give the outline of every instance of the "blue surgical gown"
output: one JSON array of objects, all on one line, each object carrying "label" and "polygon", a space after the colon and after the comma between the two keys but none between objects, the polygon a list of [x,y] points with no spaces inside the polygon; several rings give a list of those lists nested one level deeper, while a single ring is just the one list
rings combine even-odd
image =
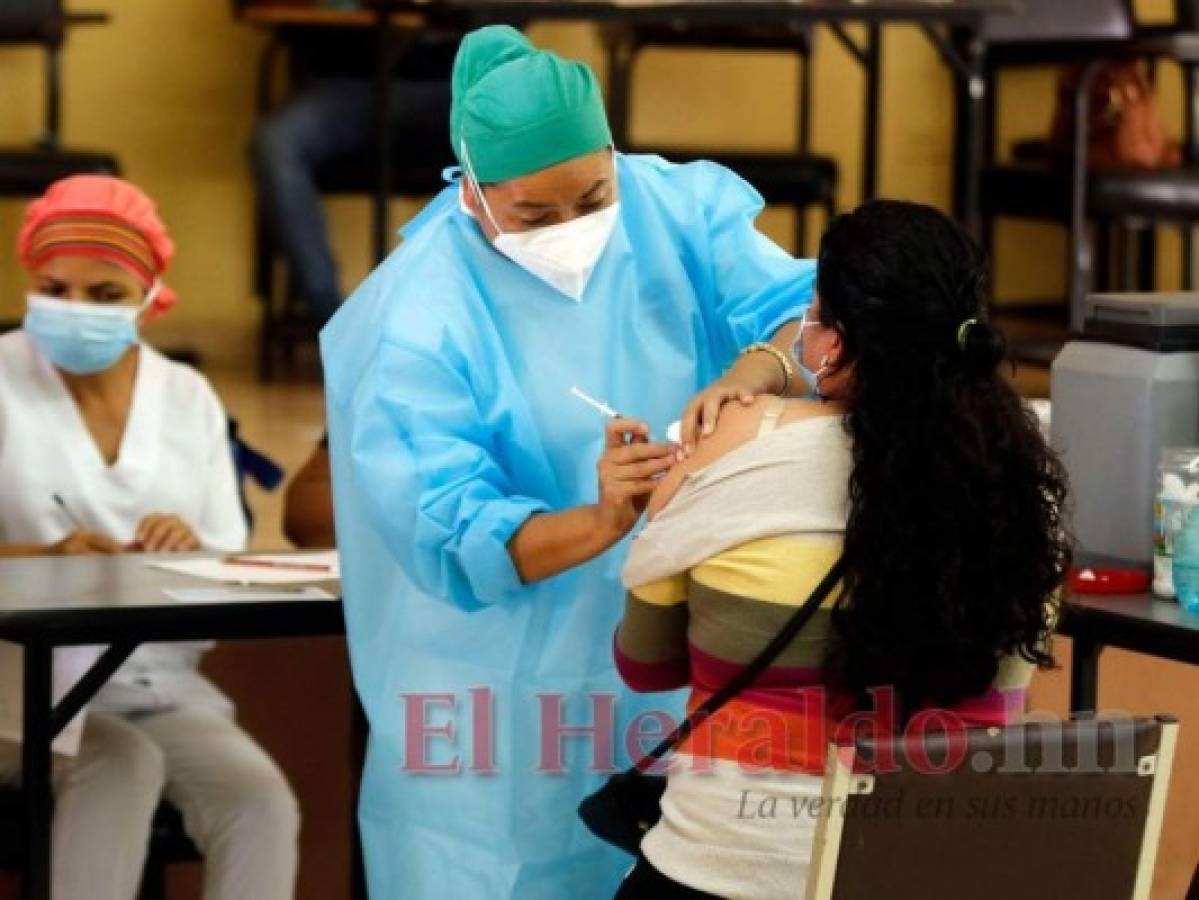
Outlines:
[{"label": "blue surgical gown", "polygon": [[[766,339],[810,303],[815,266],[791,257],[754,229],[762,198],[738,176],[709,162],[675,166],[653,156],[617,156],[621,219],[579,303],[559,293],[494,250],[458,203],[456,186],[447,187],[404,231],[404,242],[357,290],[320,335],[326,381],[337,534],[342,559],[345,611],[355,683],[371,724],[359,813],[372,900],[490,898],[545,900],[610,898],[631,860],[593,837],[575,816],[578,801],[601,784],[610,765],[628,763],[628,724],[647,709],[680,716],[682,695],[630,695],[614,670],[611,639],[624,605],[619,575],[625,546],[548,580],[525,586],[515,571],[505,544],[530,515],[595,502],[605,420],[570,394],[572,385],[649,424],[659,440],[695,392],[719,376],[746,344]],[[643,750],[656,743],[661,719],[642,719]],[[558,736],[558,726],[593,726],[594,735]]]}]

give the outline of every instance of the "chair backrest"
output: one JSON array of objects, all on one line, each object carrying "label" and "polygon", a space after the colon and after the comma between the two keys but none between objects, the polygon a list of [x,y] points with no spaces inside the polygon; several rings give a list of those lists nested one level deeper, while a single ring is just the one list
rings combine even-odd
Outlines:
[{"label": "chair backrest", "polygon": [[97,23],[107,21],[107,13],[77,13],[69,15],[61,0],[0,0],[0,45],[41,44],[46,52],[45,124],[43,133],[37,143],[44,149],[53,150],[58,149],[61,120],[61,53],[68,24]]},{"label": "chair backrest", "polygon": [[1109,39],[1116,40],[1130,38],[1134,32],[1135,20],[1130,0],[1024,0],[1015,14],[990,16],[985,23],[984,32],[988,42],[994,44],[1060,42]]},{"label": "chair backrest", "polygon": [[47,45],[56,45],[61,42],[65,26],[62,0],[4,0],[0,5],[0,44],[18,44],[35,43]]},{"label": "chair backrest", "polygon": [[[807,900],[863,900],[880,897],[928,900],[1010,900],[1013,896],[1026,900],[1148,900],[1178,725],[1168,717],[1035,722],[1002,728],[949,730],[880,740],[868,737],[830,752],[823,799],[829,804],[819,821],[808,882]],[[871,774],[859,774],[866,760],[873,761]]]},{"label": "chair backrest", "polygon": [[1199,30],[1199,0],[1175,0],[1176,21],[1181,27],[1192,31]]},{"label": "chair backrest", "polygon": [[247,526],[252,531],[254,524],[254,515],[248,500],[246,490],[247,484],[251,482],[266,492],[275,491],[281,485],[285,472],[276,462],[247,443],[240,435],[238,421],[230,416],[227,422],[228,436],[237,480],[239,496]]}]

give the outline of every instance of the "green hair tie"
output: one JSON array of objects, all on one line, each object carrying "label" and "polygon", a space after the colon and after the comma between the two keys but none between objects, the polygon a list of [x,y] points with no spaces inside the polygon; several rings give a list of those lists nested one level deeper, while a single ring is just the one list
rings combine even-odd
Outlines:
[{"label": "green hair tie", "polygon": [[966,345],[970,328],[979,324],[977,319],[972,318],[964,321],[959,327],[957,331],[957,342],[963,353],[966,349]]}]

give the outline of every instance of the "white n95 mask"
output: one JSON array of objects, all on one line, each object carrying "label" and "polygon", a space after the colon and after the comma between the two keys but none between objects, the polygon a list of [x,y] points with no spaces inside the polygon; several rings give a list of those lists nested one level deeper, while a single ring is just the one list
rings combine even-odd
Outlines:
[{"label": "white n95 mask", "polygon": [[494,242],[496,249],[525,269],[562,293],[580,303],[589,279],[610,240],[619,216],[619,202],[598,211],[565,222],[523,232],[498,232]]},{"label": "white n95 mask", "polygon": [[[493,243],[496,249],[515,263],[568,297],[580,303],[590,277],[610,240],[619,217],[619,203],[615,202],[606,208],[568,221],[523,232],[504,232],[493,215],[477,181],[468,170],[466,178],[497,233]],[[459,204],[469,212],[462,197]]]}]

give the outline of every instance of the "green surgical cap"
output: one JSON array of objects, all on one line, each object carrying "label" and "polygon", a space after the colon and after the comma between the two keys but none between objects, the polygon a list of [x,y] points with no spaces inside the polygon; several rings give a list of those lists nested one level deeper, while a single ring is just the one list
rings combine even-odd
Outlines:
[{"label": "green surgical cap", "polygon": [[480,183],[495,183],[526,175],[609,146],[612,142],[598,79],[588,66],[536,49],[521,32],[507,26],[490,26],[473,31],[463,39],[455,60],[452,78],[451,141],[460,163],[471,170]]}]

